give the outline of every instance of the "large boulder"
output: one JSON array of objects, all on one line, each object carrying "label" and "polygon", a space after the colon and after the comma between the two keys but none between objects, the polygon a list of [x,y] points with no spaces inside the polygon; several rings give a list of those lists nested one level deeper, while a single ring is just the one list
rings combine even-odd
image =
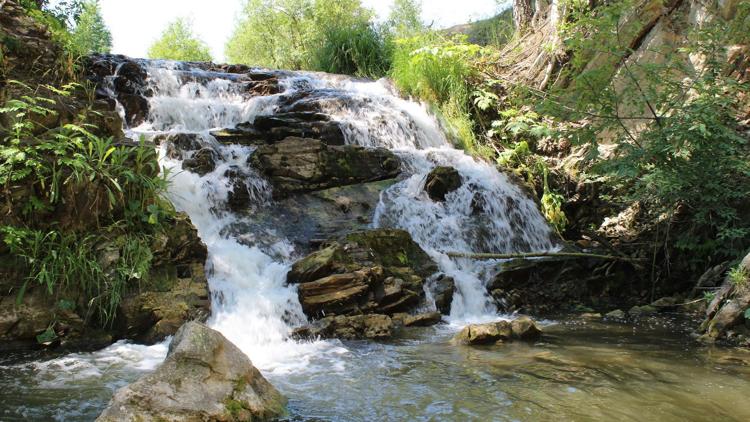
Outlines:
[{"label": "large boulder", "polygon": [[259,372],[244,353],[220,333],[196,322],[188,322],[179,329],[171,343],[167,357],[163,364],[153,372],[118,390],[104,412],[96,419],[100,422],[129,421],[261,421],[270,420],[283,414],[286,400]]},{"label": "large boulder", "polygon": [[435,201],[444,201],[447,194],[454,191],[460,187],[463,182],[459,173],[455,168],[446,166],[437,166],[427,175],[424,188],[430,198]]},{"label": "large boulder", "polygon": [[274,198],[281,198],[293,193],[314,191],[334,187],[395,178],[400,172],[400,162],[392,152],[382,148],[371,149],[353,145],[329,146],[319,140],[305,138],[290,137],[271,145],[262,145],[253,153],[249,160],[252,165],[268,178],[274,189]]},{"label": "large boulder", "polygon": [[393,325],[393,321],[388,315],[376,314],[368,315],[342,316],[329,316],[313,322],[312,324],[301,327],[297,329],[293,332],[293,337],[300,339],[334,338],[347,339],[368,339],[375,340],[388,338],[392,335]]},{"label": "large boulder", "polygon": [[286,277],[288,283],[298,284],[299,296],[304,312],[312,318],[333,315],[351,315],[375,313],[390,315],[411,310],[422,302],[424,295],[423,286],[425,279],[437,271],[437,266],[431,259],[411,238],[407,231],[391,229],[379,229],[352,233],[322,249],[311,254],[295,263]]}]

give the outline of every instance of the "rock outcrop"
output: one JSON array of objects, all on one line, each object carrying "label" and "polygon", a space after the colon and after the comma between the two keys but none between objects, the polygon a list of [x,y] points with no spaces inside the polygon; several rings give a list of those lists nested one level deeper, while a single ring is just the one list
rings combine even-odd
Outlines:
[{"label": "rock outcrop", "polygon": [[171,342],[168,355],[163,364],[152,373],[117,391],[108,406],[98,418],[97,422],[146,421],[264,421],[273,419],[283,414],[286,400],[260,373],[252,364],[245,354],[218,332],[196,322],[189,322],[180,328]]},{"label": "rock outcrop", "polygon": [[299,298],[305,313],[312,318],[335,315],[384,314],[388,315],[413,309],[422,301],[424,294],[423,286],[425,279],[437,271],[437,266],[430,258],[411,238],[406,231],[392,229],[375,230],[352,233],[322,249],[311,254],[294,264],[287,277],[287,282],[298,285]]},{"label": "rock outcrop", "polygon": [[345,135],[339,123],[332,120],[328,115],[314,111],[307,112],[293,112],[256,116],[253,122],[242,123],[233,128],[212,131],[211,134],[222,144],[258,145],[273,144],[289,137],[310,138],[317,139],[328,145],[345,145]]},{"label": "rock outcrop", "polygon": [[453,167],[439,166],[428,173],[425,183],[424,189],[432,200],[437,201],[444,201],[447,194],[454,191],[460,187],[462,183],[461,177],[458,171]]},{"label": "rock outcrop", "polygon": [[710,343],[718,341],[724,341],[735,344],[742,344],[750,346],[750,254],[747,254],[735,270],[735,274],[728,275],[722,285],[716,292],[714,298],[708,306],[703,323],[699,329],[700,338],[703,342]]},{"label": "rock outcrop", "polygon": [[250,158],[250,164],[267,177],[274,189],[274,198],[281,198],[293,193],[314,191],[328,188],[395,178],[400,172],[400,162],[392,152],[382,148],[371,149],[352,145],[330,146],[319,140],[294,137],[289,137],[275,144],[260,146]]}]

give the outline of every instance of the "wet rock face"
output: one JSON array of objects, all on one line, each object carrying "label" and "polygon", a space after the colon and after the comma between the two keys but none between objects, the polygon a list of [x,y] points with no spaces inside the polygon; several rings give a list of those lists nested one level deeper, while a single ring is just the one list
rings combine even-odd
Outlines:
[{"label": "wet rock face", "polygon": [[191,152],[199,150],[201,148],[201,144],[198,138],[198,135],[193,133],[176,133],[174,134],[164,134],[156,136],[152,141],[157,145],[161,145],[162,143],[166,143],[166,154],[169,158],[178,159],[183,159]]},{"label": "wet rock face", "polygon": [[462,179],[458,171],[454,167],[438,166],[431,171],[427,176],[424,188],[430,198],[435,201],[444,201],[447,194],[454,191],[460,187],[462,183]]},{"label": "wet rock face", "polygon": [[274,188],[274,198],[282,198],[294,193],[314,191],[328,188],[395,178],[400,172],[400,162],[394,153],[382,148],[370,149],[352,145],[330,146],[316,139],[289,137],[275,144],[260,146],[250,158],[250,164],[267,177]]},{"label": "wet rock face", "polygon": [[97,85],[97,95],[102,98],[109,98],[109,94],[104,90],[108,85],[108,79],[110,79],[115,92],[115,99],[124,107],[126,124],[130,126],[136,126],[144,122],[149,113],[149,105],[148,98],[154,94],[148,87],[146,72],[139,63],[125,56],[104,54],[89,56],[85,63],[85,70],[89,80]]},{"label": "wet rock face", "polygon": [[388,315],[376,314],[369,315],[343,316],[329,316],[316,321],[312,324],[297,329],[292,333],[293,337],[300,339],[335,338],[344,339],[367,339],[374,340],[385,339],[391,337],[394,326],[392,319]]},{"label": "wet rock face", "polygon": [[256,145],[272,144],[283,140],[289,137],[312,138],[319,140],[327,145],[345,145],[345,136],[339,123],[331,120],[329,116],[315,111],[301,112],[277,113],[272,115],[256,116],[253,122],[243,123],[236,127],[213,131],[212,134],[220,143],[227,144]]},{"label": "wet rock face", "polygon": [[183,163],[183,168],[193,172],[202,176],[213,171],[215,168],[218,155],[212,148],[204,147],[194,153],[191,157],[184,160]]},{"label": "wet rock face", "polygon": [[152,373],[117,391],[104,412],[97,418],[98,422],[163,420],[168,421],[262,421],[271,420],[283,414],[286,400],[259,372],[244,353],[221,334],[200,323],[188,322],[180,328],[171,342],[168,355],[163,364]]},{"label": "wet rock face", "polygon": [[424,299],[423,281],[437,270],[435,263],[428,256],[411,238],[407,232],[400,230],[380,229],[369,231],[353,233],[325,248],[311,254],[294,264],[287,277],[287,282],[298,284],[299,299],[306,314],[313,318],[334,315],[378,314],[391,314],[413,310]]}]

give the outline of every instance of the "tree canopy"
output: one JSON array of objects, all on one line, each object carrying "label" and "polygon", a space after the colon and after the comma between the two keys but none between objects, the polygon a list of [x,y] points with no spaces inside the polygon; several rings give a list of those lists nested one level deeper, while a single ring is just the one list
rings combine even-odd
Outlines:
[{"label": "tree canopy", "polygon": [[226,46],[226,55],[229,62],[286,69],[316,69],[317,52],[326,41],[327,36],[332,34],[339,35],[341,30],[367,31],[372,29],[370,22],[374,12],[362,6],[360,0],[248,0],[243,10],[241,18]]},{"label": "tree canopy", "polygon": [[194,34],[192,28],[192,23],[187,19],[183,18],[179,18],[169,24],[166,29],[162,32],[161,37],[152,44],[148,51],[148,57],[154,59],[162,59],[184,61],[213,61],[208,45]]},{"label": "tree canopy", "polygon": [[107,53],[111,50],[112,44],[112,37],[110,32],[103,20],[100,7],[98,0],[87,0],[82,5],[81,12],[77,20],[76,26],[71,35],[73,47],[81,54],[94,53]]}]

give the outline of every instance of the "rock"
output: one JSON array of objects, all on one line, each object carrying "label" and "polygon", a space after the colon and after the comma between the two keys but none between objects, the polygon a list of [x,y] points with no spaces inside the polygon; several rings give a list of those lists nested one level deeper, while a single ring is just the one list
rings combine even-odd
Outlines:
[{"label": "rock", "polygon": [[148,100],[140,95],[121,93],[117,97],[125,112],[126,122],[129,126],[137,126],[144,122],[148,116],[150,107]]},{"label": "rock", "polygon": [[727,334],[728,330],[736,326],[745,320],[744,314],[747,309],[750,309],[750,293],[739,297],[727,300],[719,310],[708,323],[702,340],[711,342],[721,338]]},{"label": "rock", "polygon": [[183,161],[183,168],[193,172],[202,176],[213,171],[216,167],[217,153],[211,148],[206,147],[200,149],[192,155],[192,157],[188,158]]},{"label": "rock", "polygon": [[243,352],[218,332],[196,322],[188,322],[180,328],[171,342],[166,360],[153,372],[118,390],[103,413],[96,420],[100,422],[118,421],[261,421],[270,420],[283,414],[286,400],[258,371]]},{"label": "rock", "polygon": [[511,340],[512,334],[512,330],[510,321],[499,321],[495,322],[482,324],[472,324],[465,327],[452,339],[452,344],[473,345],[492,344],[501,341]]},{"label": "rock", "polygon": [[424,189],[432,200],[437,201],[444,201],[447,194],[459,188],[463,182],[458,171],[454,167],[438,166],[433,169],[427,176]]},{"label": "rock", "polygon": [[309,325],[294,330],[292,337],[300,339],[334,338],[347,339],[383,339],[391,337],[393,328],[393,321],[388,315],[372,314],[370,315],[342,316],[331,316],[320,319]]},{"label": "rock", "polygon": [[[502,263],[499,271],[488,284],[488,289],[496,300],[504,304],[506,310],[510,312],[519,311],[530,314],[547,314],[576,308],[581,305],[602,308],[610,304],[617,306],[624,298],[633,296],[632,290],[639,286],[645,288],[645,284],[641,285],[635,270],[630,263],[608,262],[596,259],[571,259],[551,257],[531,260],[515,259]],[[601,268],[612,264],[616,268],[606,273]]]},{"label": "rock", "polygon": [[674,297],[662,297],[652,302],[650,306],[655,308],[659,311],[672,310],[678,307],[680,300]]},{"label": "rock", "polygon": [[418,326],[422,327],[427,326],[431,326],[440,323],[442,319],[442,316],[440,312],[429,312],[415,315],[408,315],[403,318],[403,325],[407,327]]},{"label": "rock", "polygon": [[363,304],[369,299],[368,293],[382,289],[384,274],[382,267],[373,267],[373,268],[356,271],[350,273],[334,274],[309,282],[300,284],[298,288],[299,299],[305,314],[314,316],[328,314],[344,314],[357,312]]},{"label": "rock", "polygon": [[252,154],[249,160],[252,165],[268,178],[274,189],[274,198],[283,198],[293,193],[306,192],[360,183],[389,179],[399,175],[400,165],[398,158],[391,152],[382,148],[370,149],[352,145],[336,146],[329,146],[319,140],[293,137],[289,137],[273,145],[262,145]]},{"label": "rock", "polygon": [[428,282],[428,286],[435,302],[436,309],[443,314],[446,315],[450,314],[451,305],[453,300],[453,296],[455,292],[455,282],[453,278],[441,273],[437,277],[431,278]]},{"label": "rock", "polygon": [[186,153],[196,151],[202,148],[198,136],[200,135],[193,133],[172,133],[170,134],[162,134],[154,137],[153,142],[157,145],[161,145],[162,143],[166,143],[166,155],[171,158],[176,159],[183,159],[186,157]]},{"label": "rock", "polygon": [[601,317],[603,316],[599,313],[587,312],[580,314],[580,318],[588,320],[595,320],[603,318]]},{"label": "rock", "polygon": [[605,318],[612,319],[621,320],[626,318],[626,316],[625,312],[619,309],[616,309],[605,314]]},{"label": "rock", "polygon": [[[272,115],[257,116],[253,122],[242,123],[233,128],[228,128],[210,132],[222,144],[260,145],[273,144],[290,137],[305,138],[314,138],[327,145],[342,146],[346,144],[344,134],[339,123],[330,120],[330,116],[317,112],[278,112]],[[258,82],[263,85],[268,82]]]},{"label": "rock", "polygon": [[311,254],[295,263],[287,275],[287,282],[297,284],[300,301],[306,314],[312,318],[331,315],[382,314],[392,314],[413,310],[423,300],[423,281],[437,270],[437,266],[430,258],[411,238],[407,231],[390,229],[380,229],[352,233],[322,249]]},{"label": "rock", "polygon": [[658,309],[653,306],[649,305],[645,305],[641,306],[634,306],[628,311],[628,315],[636,317],[641,316],[646,316],[653,315],[658,313]]},{"label": "rock", "polygon": [[524,340],[535,340],[541,336],[542,331],[534,321],[530,317],[523,316],[512,321],[511,326],[512,334],[513,338]]}]

